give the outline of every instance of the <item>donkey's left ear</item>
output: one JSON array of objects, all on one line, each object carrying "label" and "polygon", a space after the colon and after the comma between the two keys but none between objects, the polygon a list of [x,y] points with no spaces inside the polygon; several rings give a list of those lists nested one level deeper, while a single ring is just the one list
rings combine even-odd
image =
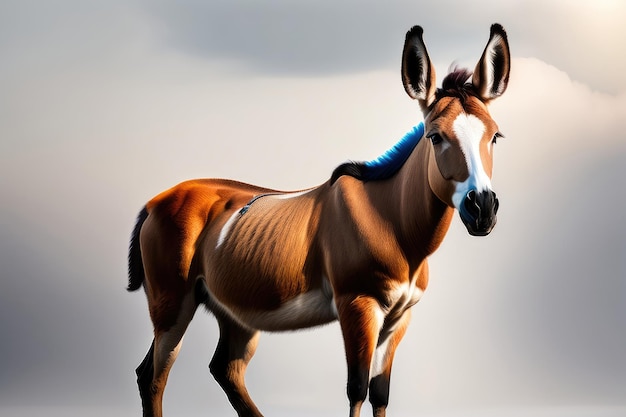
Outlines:
[{"label": "donkey's left ear", "polygon": [[472,83],[476,89],[480,97],[486,101],[499,97],[505,92],[508,84],[510,69],[510,52],[506,33],[503,27],[499,24],[492,24],[490,32],[490,38],[480,60],[477,65],[473,74]]}]

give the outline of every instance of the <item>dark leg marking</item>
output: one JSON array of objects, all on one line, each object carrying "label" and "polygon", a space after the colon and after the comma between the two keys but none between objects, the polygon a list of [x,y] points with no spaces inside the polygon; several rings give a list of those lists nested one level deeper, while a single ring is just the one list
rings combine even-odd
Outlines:
[{"label": "dark leg marking", "polygon": [[153,416],[152,397],[154,394],[152,382],[153,382],[154,366],[154,339],[145,357],[139,366],[136,368],[137,382],[142,402],[143,414],[144,417],[149,417]]}]

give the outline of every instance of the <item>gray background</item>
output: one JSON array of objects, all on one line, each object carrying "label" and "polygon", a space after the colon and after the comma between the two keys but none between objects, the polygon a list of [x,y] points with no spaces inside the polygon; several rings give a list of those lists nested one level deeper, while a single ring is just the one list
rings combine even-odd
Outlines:
[{"label": "gray background", "polygon": [[[488,238],[470,238],[456,217],[442,248],[431,259],[431,286],[413,312],[413,321],[394,362],[390,416],[626,416],[626,203],[624,179],[626,100],[626,4],[619,1],[477,1],[473,2],[365,1],[95,1],[0,1],[0,416],[140,415],[140,404],[133,371],[149,346],[151,331],[144,294],[126,294],[126,250],[136,213],[150,197],[180,181],[197,177],[228,177],[280,189],[299,189],[325,182],[336,165],[348,159],[370,159],[382,153],[423,117],[405,94],[398,74],[404,33],[415,23],[424,26],[425,40],[441,79],[452,61],[473,68],[487,40],[490,23],[501,22],[508,31],[513,58],[510,90],[491,109],[506,138],[497,143],[493,183],[502,203],[497,228]],[[344,356],[337,324],[310,331],[264,335],[246,378],[252,395],[268,416],[347,415]],[[168,415],[233,415],[223,393],[208,373],[207,365],[217,340],[217,327],[209,314],[199,312],[190,328],[166,390],[165,410]]]}]

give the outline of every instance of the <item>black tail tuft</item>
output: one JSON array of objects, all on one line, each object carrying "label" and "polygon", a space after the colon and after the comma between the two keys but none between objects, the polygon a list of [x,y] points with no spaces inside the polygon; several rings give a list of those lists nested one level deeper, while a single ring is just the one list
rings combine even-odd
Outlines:
[{"label": "black tail tuft", "polygon": [[142,226],[148,215],[147,209],[144,207],[139,214],[131,236],[128,258],[128,265],[129,283],[127,289],[129,291],[134,291],[139,289],[142,285],[144,278],[144,270],[139,239],[140,231]]}]

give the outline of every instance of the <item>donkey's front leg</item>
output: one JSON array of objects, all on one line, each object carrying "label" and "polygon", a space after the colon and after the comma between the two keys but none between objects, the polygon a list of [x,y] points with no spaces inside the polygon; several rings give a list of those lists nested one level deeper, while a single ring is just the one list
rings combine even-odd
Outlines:
[{"label": "donkey's front leg", "polygon": [[337,307],[340,324],[342,330],[348,369],[347,393],[350,404],[350,417],[359,417],[362,404],[366,398],[369,384],[370,368],[375,349],[378,341],[378,336],[384,320],[384,315],[378,302],[373,297],[363,296],[343,297],[337,299]]},{"label": "donkey's front leg", "polygon": [[410,321],[410,309],[406,309],[398,318],[387,317],[379,338],[371,368],[371,379],[369,387],[369,400],[372,406],[374,417],[386,417],[386,410],[389,400],[389,393],[392,364],[396,349],[404,335]]}]

